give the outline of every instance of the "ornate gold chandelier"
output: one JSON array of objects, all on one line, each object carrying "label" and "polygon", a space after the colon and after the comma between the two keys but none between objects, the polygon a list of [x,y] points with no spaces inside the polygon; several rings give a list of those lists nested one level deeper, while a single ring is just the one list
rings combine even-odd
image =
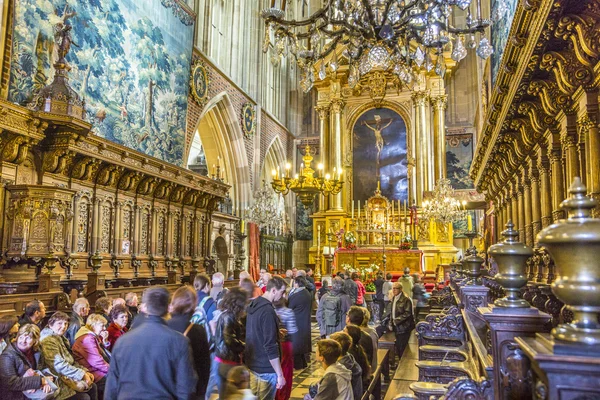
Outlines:
[{"label": "ornate gold chandelier", "polygon": [[454,190],[452,187],[449,179],[440,179],[435,185],[432,198],[423,202],[423,206],[421,212],[424,218],[428,220],[434,220],[443,224],[447,224],[456,221],[466,219],[467,213],[464,208],[466,201],[462,203],[463,209],[461,209],[461,203],[454,198]]},{"label": "ornate gold chandelier", "polygon": [[295,193],[300,199],[305,208],[313,204],[316,195],[322,193],[326,195],[331,194],[335,195],[340,193],[344,183],[341,179],[342,172],[342,168],[334,168],[332,177],[329,173],[323,173],[324,168],[322,163],[318,165],[318,172],[311,168],[311,163],[313,159],[310,146],[306,144],[305,151],[299,173],[295,174],[293,178],[290,175],[291,164],[287,163],[284,177],[280,175],[279,168],[272,171],[273,180],[271,184],[276,193],[280,193],[286,195],[291,191]]},{"label": "ornate gold chandelier", "polygon": [[[323,7],[304,20],[285,20],[286,1],[273,0],[271,7],[261,12],[266,25],[263,51],[267,52],[272,44],[277,57],[291,53],[303,71],[301,86],[306,93],[312,88],[315,79],[314,67],[319,66],[318,76],[322,81],[326,75],[326,63],[333,73],[339,68],[336,49],[339,45],[344,47],[343,55],[349,62],[348,82],[351,87],[355,86],[363,76],[374,70],[389,71],[397,76],[402,84],[407,85],[416,80],[420,69],[424,67],[428,72],[434,69],[437,74],[443,77],[446,69],[443,53],[449,51],[453,60],[457,62],[466,57],[468,48],[475,49],[480,58],[487,59],[494,51],[483,31],[490,25],[490,20],[481,17],[481,0],[323,0]],[[458,8],[465,13],[465,26],[455,26],[456,21],[461,20],[454,15]]]}]

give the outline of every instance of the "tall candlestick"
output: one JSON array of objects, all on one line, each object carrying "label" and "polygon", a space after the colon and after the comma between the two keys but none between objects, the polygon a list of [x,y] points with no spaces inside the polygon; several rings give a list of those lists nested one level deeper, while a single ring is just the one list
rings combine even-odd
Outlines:
[{"label": "tall candlestick", "polygon": [[319,224],[318,226],[318,231],[317,242],[319,246],[320,244],[321,231],[321,227]]},{"label": "tall candlestick", "polygon": [[351,213],[351,217],[353,221],[354,218],[354,200],[352,200]]},{"label": "tall candlestick", "polygon": [[358,218],[360,221],[360,200],[358,200]]}]

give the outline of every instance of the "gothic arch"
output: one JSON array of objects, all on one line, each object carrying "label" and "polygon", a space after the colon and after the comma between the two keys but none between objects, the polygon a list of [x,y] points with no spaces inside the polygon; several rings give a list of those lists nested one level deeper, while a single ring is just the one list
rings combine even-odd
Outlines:
[{"label": "gothic arch", "polygon": [[[222,92],[211,99],[205,106],[196,126],[194,137],[198,136],[203,145],[210,176],[213,172],[213,165],[217,165],[217,156],[220,156],[221,173],[224,178],[232,187],[230,193],[232,199],[234,210],[240,211],[247,208],[251,198],[250,169],[244,143],[244,136],[229,96],[226,92]],[[188,160],[192,142],[187,146],[185,154]]]}]

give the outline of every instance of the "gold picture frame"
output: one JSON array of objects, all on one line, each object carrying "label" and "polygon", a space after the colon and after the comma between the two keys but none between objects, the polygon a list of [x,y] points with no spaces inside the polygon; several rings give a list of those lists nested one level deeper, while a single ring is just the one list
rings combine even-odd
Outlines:
[{"label": "gold picture frame", "polygon": [[206,65],[201,61],[203,60],[197,59],[192,65],[190,79],[190,86],[193,97],[198,104],[202,106],[205,104],[208,98],[208,92],[210,81],[208,70]]}]

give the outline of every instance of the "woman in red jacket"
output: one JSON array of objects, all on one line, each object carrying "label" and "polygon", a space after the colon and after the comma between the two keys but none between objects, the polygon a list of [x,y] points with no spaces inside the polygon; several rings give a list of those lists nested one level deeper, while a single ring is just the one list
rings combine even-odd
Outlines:
[{"label": "woman in red jacket", "polygon": [[362,282],[360,281],[359,276],[356,272],[352,274],[352,279],[353,279],[357,286],[357,296],[356,305],[366,307],[365,298],[366,290]]},{"label": "woman in red jacket", "polygon": [[87,319],[86,325],[82,326],[76,334],[74,343],[72,349],[74,358],[79,364],[87,369],[94,377],[94,381],[98,388],[98,398],[102,398],[106,381],[105,377],[109,369],[109,363],[110,357],[104,347],[109,343],[106,341],[107,335],[105,328],[107,322],[105,318],[98,314],[92,314]]},{"label": "woman in red jacket", "polygon": [[128,317],[128,311],[125,305],[119,305],[114,306],[111,310],[110,315],[111,321],[112,321],[107,330],[108,334],[108,340],[110,344],[107,350],[112,350],[118,338],[120,337],[128,331],[127,327]]}]

